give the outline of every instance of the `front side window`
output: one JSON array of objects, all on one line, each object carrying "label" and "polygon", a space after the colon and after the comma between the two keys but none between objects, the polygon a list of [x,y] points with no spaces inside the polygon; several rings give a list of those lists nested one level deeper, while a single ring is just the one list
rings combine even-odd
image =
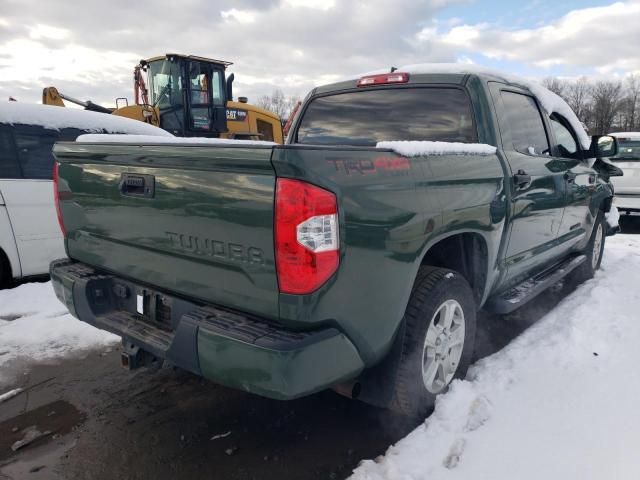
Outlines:
[{"label": "front side window", "polygon": [[550,150],[544,125],[539,109],[534,99],[527,95],[502,90],[501,95],[504,107],[504,114],[500,116],[500,123],[501,129],[510,133],[513,149],[518,152],[530,155],[549,155]]},{"label": "front side window", "polygon": [[576,140],[573,134],[558,117],[554,116],[550,120],[556,142],[556,147],[560,156],[564,158],[577,159],[581,159],[581,153]]},{"label": "front side window", "polygon": [[391,88],[343,93],[315,98],[304,111],[297,133],[297,143],[307,144],[362,146],[374,147],[377,142],[401,140],[458,142],[471,143],[476,141],[476,136],[470,103],[466,93],[461,89],[428,87],[430,88]]},{"label": "front side window", "polygon": [[152,104],[162,109],[177,105],[182,105],[182,87],[180,67],[178,63],[167,60],[150,61],[149,68],[149,86],[151,99],[150,100]]}]

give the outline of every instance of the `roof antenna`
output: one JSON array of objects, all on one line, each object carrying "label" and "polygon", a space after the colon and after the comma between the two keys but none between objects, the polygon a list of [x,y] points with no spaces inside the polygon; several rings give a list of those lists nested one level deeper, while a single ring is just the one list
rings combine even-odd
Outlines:
[{"label": "roof antenna", "polygon": [[397,70],[399,69],[397,67],[393,67],[392,65],[391,70],[391,72],[389,73],[393,73]]}]

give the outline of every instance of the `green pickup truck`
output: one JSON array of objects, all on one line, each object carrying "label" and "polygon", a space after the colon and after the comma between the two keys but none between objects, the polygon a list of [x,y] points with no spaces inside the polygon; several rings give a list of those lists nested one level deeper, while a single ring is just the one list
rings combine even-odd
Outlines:
[{"label": "green pickup truck", "polygon": [[412,415],[424,413],[453,379],[465,376],[474,348],[477,310],[509,313],[567,275],[575,282],[590,278],[599,267],[608,228],[604,217],[611,207],[612,191],[589,159],[616,154],[613,138],[588,138],[565,103],[546,91],[493,73],[407,70],[371,75],[313,89],[299,109],[286,145],[127,137],[91,136],[55,146],[55,195],[68,258],[52,262],[50,270],[56,295],[78,319],[123,337],[122,363],[130,368],[164,361],[222,384],[276,399],[293,399],[328,388]]}]

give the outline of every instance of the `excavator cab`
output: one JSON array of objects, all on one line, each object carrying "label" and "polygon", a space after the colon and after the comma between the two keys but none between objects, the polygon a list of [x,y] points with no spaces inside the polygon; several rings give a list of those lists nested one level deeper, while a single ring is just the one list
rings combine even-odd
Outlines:
[{"label": "excavator cab", "polygon": [[147,82],[142,97],[147,93],[149,104],[159,109],[160,115],[160,127],[178,136],[219,137],[221,133],[227,132],[226,104],[231,98],[230,85],[225,80],[225,69],[232,63],[203,57],[168,54],[164,56],[141,61],[140,69],[147,73]]}]

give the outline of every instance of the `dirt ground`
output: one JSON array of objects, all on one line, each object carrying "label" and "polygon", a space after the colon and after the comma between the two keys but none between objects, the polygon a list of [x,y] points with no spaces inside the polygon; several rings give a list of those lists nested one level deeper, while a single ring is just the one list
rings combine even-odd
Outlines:
[{"label": "dirt ground", "polygon": [[[41,365],[28,370],[19,381],[22,393],[0,405],[0,479],[148,479],[202,478],[231,480],[256,479],[339,479],[347,477],[362,459],[375,458],[408,432],[400,419],[381,410],[342,397],[331,391],[290,402],[273,401],[216,385],[191,375],[166,368],[155,372],[142,369],[130,373],[120,367],[118,348],[108,352],[94,352],[84,358],[68,359],[54,365]],[[545,293],[516,313],[506,317],[480,314],[476,358],[487,356],[503,347],[552,308],[567,292],[559,286]],[[41,435],[33,442],[14,452],[10,447],[30,429]],[[628,225],[625,221],[622,229],[639,231],[637,222]]]}]

